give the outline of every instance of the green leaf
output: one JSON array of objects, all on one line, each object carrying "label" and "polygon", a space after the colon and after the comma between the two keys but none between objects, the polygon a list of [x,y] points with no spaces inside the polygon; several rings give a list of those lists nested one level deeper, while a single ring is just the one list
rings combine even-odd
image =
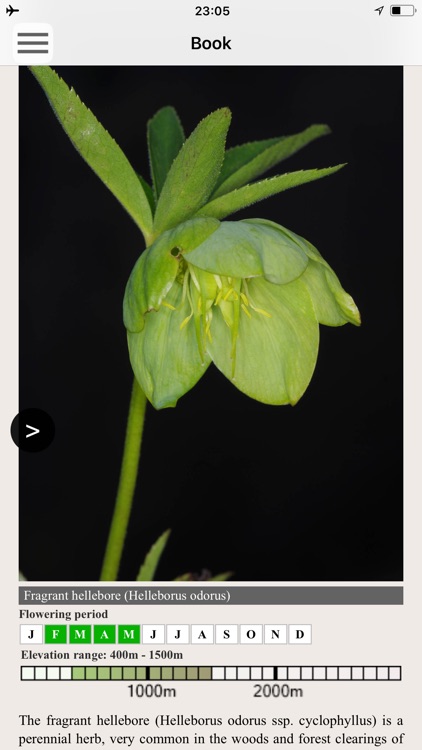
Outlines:
[{"label": "green leaf", "polygon": [[147,554],[136,579],[138,581],[153,581],[156,569],[163,553],[171,532],[171,530],[169,529],[164,532],[152,546]]},{"label": "green leaf", "polygon": [[220,186],[230,177],[235,173],[253,160],[267,149],[283,140],[283,138],[274,137],[266,140],[256,141],[246,143],[230,148],[226,150],[222,168],[214,189],[213,196],[216,194]]},{"label": "green leaf", "polygon": [[196,216],[210,216],[221,219],[254,203],[291,188],[323,178],[336,172],[342,168],[345,164],[341,164],[334,167],[320,169],[302,170],[281,175],[245,186],[212,200],[197,211]]},{"label": "green leaf", "polygon": [[151,187],[142,176],[138,172],[138,178],[144,191],[151,209],[151,213],[154,214],[155,210],[155,197],[153,191]]},{"label": "green leaf", "polygon": [[170,105],[159,110],[148,123],[147,128],[147,135],[151,173],[155,197],[158,199],[170,168],[173,162],[180,150],[184,142],[185,138],[181,123],[175,109]]},{"label": "green leaf", "polygon": [[219,179],[213,193],[213,198],[223,195],[249,183],[285,159],[292,155],[317,138],[330,133],[328,125],[313,125],[297,134],[236,147],[227,153]]},{"label": "green leaf", "polygon": [[209,580],[212,581],[223,581],[227,580],[233,575],[233,571],[227,571],[225,572],[217,575],[210,578]]},{"label": "green leaf", "polygon": [[152,229],[152,214],[149,202],[139,178],[121,149],[92,113],[81,101],[73,89],[69,89],[66,83],[48,66],[35,66],[30,69],[43,89],[60,122],[76,149],[129,213],[143,233],[148,244]]},{"label": "green leaf", "polygon": [[319,340],[319,329],[311,299],[301,277],[286,285],[274,285],[259,277],[248,281],[245,290],[249,300],[248,315],[241,311],[236,342],[234,376],[232,352],[232,331],[226,323],[218,305],[213,314],[211,329],[212,340],[207,342],[207,349],[217,367],[229,378],[240,391],[261,402],[274,405],[295,404],[303,394],[311,379],[316,363]]},{"label": "green leaf", "polygon": [[192,388],[205,372],[211,360],[206,353],[202,358],[199,350],[197,333],[192,321],[186,322],[190,318],[192,310],[188,297],[183,298],[182,285],[177,282],[171,288],[165,300],[173,309],[162,305],[157,312],[153,310],[145,315],[145,324],[143,330],[137,333],[128,333],[129,356],[135,376],[148,399],[156,409],[175,406],[179,398]]},{"label": "green leaf", "polygon": [[220,224],[219,228],[195,249],[185,255],[186,262],[214,274],[238,278],[249,278],[261,275],[273,283],[286,284],[301,275],[307,266],[308,258],[304,251],[286,236],[271,227],[266,227],[252,221],[246,222],[233,222],[227,221]]},{"label": "green leaf", "polygon": [[218,177],[224,157],[224,150],[226,137],[231,117],[230,109],[222,108],[212,113],[202,120],[184,144],[172,165],[158,200],[154,222],[154,233],[156,237],[166,230],[192,217],[207,200],[210,195]]},{"label": "green leaf", "polygon": [[[224,581],[229,579],[233,575],[233,571],[228,571],[209,578],[208,581]],[[191,581],[195,579],[192,573],[186,573],[179,576],[174,579],[174,581]]]}]

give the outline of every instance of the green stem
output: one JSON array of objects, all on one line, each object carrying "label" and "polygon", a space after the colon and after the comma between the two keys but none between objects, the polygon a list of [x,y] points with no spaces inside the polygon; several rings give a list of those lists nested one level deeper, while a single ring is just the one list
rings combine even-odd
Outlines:
[{"label": "green stem", "polygon": [[113,581],[117,579],[130,516],[137,477],[147,400],[145,395],[136,380],[134,379],[130,404],[119,484],[114,511],[100,576],[100,581]]}]

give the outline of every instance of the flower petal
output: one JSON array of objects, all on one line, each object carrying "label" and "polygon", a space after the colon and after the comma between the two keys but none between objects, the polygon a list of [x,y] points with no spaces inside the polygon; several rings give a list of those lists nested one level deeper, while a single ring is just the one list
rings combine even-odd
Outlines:
[{"label": "flower petal", "polygon": [[293,232],[269,220],[259,219],[255,220],[248,220],[262,227],[271,228],[277,231],[289,241],[294,243],[308,256],[309,264],[302,278],[306,284],[314,305],[315,312],[320,323],[331,326],[339,326],[349,322],[355,325],[360,325],[361,321],[359,311],[352,297],[343,289],[337,276],[330,266],[315,247],[307,240]]},{"label": "flower petal", "polygon": [[263,275],[263,269],[260,256],[251,237],[247,227],[240,222],[222,222],[217,231],[185,256],[187,262],[210,273],[239,278],[246,278]]},{"label": "flower petal", "polygon": [[236,278],[251,278],[262,275],[269,281],[279,284],[286,284],[301,275],[307,266],[308,259],[306,253],[293,241],[273,227],[262,226],[259,222],[247,221],[231,222],[227,221],[220,224],[219,228],[200,245],[186,255],[187,262],[211,273]]},{"label": "flower petal", "polygon": [[283,233],[279,231],[277,226],[265,226],[253,220],[244,221],[248,226],[250,235],[256,242],[263,266],[265,279],[275,284],[286,284],[297,278],[305,271],[308,261],[307,253],[298,244],[295,240],[289,237],[288,233]]},{"label": "flower petal", "polygon": [[147,248],[141,255],[135,265],[127,282],[123,303],[123,318],[126,329],[131,332],[137,332],[142,330],[144,326],[144,314],[148,308],[148,304],[146,294],[146,275],[147,259],[149,251]]},{"label": "flower petal", "polygon": [[144,322],[143,317],[146,312],[153,309],[157,311],[168,293],[176,278],[179,268],[180,258],[175,250],[180,249],[180,255],[186,250],[193,249],[218,228],[219,222],[214,219],[194,219],[164,233],[141,255],[134,267],[127,283],[124,300],[124,324],[129,331],[134,332],[142,330]]},{"label": "flower petal", "polygon": [[342,287],[338,278],[332,269],[330,268],[324,270],[328,285],[339,307],[346,318],[347,321],[359,326],[361,323],[361,319],[359,311],[352,297],[348,294],[345,291]]},{"label": "flower petal", "polygon": [[[308,257],[315,257],[312,253],[310,254],[307,241],[303,238],[292,231],[277,223],[266,219],[257,218],[255,219],[244,219],[244,223],[252,224],[263,228],[272,229],[282,237],[284,242],[294,245],[302,250]],[[313,248],[318,256],[322,257],[315,248]]]},{"label": "flower petal", "polygon": [[301,278],[307,287],[312,300],[316,316],[319,323],[330,326],[340,326],[349,322],[355,325],[360,325],[360,314],[351,296],[345,292],[333,270],[324,264],[309,259],[308,268]]},{"label": "flower petal", "polygon": [[300,399],[310,382],[316,363],[319,340],[319,328],[309,294],[304,282],[300,278],[286,285],[274,285],[262,279],[254,279],[247,283],[250,316],[241,311],[236,346],[234,374],[232,379],[233,360],[231,356],[232,348],[232,330],[227,326],[219,309],[215,307],[211,327],[212,341],[207,342],[207,349],[217,367],[245,394],[262,402],[277,405],[289,403],[294,404]]},{"label": "flower petal", "polygon": [[210,363],[210,358],[206,353],[203,362],[200,357],[195,328],[192,321],[182,327],[183,322],[190,316],[191,310],[187,297],[182,303],[182,287],[177,281],[172,287],[165,300],[176,309],[162,306],[156,311],[151,311],[145,315],[145,325],[142,331],[135,333],[128,333],[129,354],[132,367],[139,384],[154,407],[158,409],[175,406],[179,398],[192,388],[204,373]]}]

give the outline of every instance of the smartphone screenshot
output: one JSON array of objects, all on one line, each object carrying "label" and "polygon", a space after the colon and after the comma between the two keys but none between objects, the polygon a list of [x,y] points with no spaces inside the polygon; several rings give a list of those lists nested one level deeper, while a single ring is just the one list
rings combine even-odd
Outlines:
[{"label": "smartphone screenshot", "polygon": [[187,2],[17,2],[5,5],[0,22],[2,322],[2,536],[4,737],[7,748],[46,746],[141,747],[145,745],[419,747],[420,603],[420,273],[420,194],[422,111],[422,8],[408,4],[247,2],[209,6]]}]

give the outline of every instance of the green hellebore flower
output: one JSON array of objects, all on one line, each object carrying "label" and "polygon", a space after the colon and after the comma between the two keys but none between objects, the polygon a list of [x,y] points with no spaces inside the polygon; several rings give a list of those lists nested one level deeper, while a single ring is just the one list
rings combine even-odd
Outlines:
[{"label": "green hellebore flower", "polygon": [[71,88],[48,65],[30,68],[43,88],[62,125],[75,147],[132,217],[143,234],[147,248],[136,263],[127,285],[124,302],[124,319],[128,334],[130,358],[136,379],[155,408],[174,406],[179,398],[193,387],[212,361],[244,393],[266,404],[296,404],[310,382],[317,358],[319,323],[334,326],[360,323],[359,313],[351,297],[343,290],[334,272],[310,243],[281,226],[266,220],[221,221],[235,212],[281,192],[337,173],[344,165],[287,172],[263,180],[263,174],[309,144],[330,132],[326,124],[312,124],[299,133],[225,147],[232,112],[225,106],[203,118],[187,139],[174,107],[162,107],[147,123],[147,139],[151,176],[151,185],[134,170],[122,150]]},{"label": "green hellebore flower", "polygon": [[214,218],[194,218],[164,232],[139,258],[128,281],[124,302],[124,321],[127,329],[130,358],[135,375],[148,398],[157,409],[176,405],[178,399],[194,386],[211,362],[242,392],[263,403],[278,405],[297,402],[309,385],[316,363],[319,340],[319,324],[339,326],[349,322],[359,326],[360,316],[354,301],[343,289],[336,275],[319,253],[308,241],[277,224],[261,219],[221,222]]},{"label": "green hellebore flower", "polygon": [[295,134],[246,143],[225,149],[232,112],[225,106],[203,118],[187,139],[175,108],[163,107],[147,123],[147,139],[152,181],[149,185],[133,168],[122,150],[71,88],[47,65],[30,68],[43,88],[62,125],[75,147],[133,218],[144,237],[147,248],[134,267],[126,288],[123,310],[133,371],[144,392],[156,409],[171,406],[196,383],[212,361],[244,393],[267,404],[295,404],[307,388],[315,366],[318,349],[319,323],[336,326],[349,322],[360,325],[359,313],[351,297],[343,290],[334,272],[309,242],[273,222],[257,219],[234,222],[222,220],[239,210],[291,188],[334,174],[345,165],[288,172],[262,180],[262,175],[310,143],[330,132],[328,125],[314,124]]}]

